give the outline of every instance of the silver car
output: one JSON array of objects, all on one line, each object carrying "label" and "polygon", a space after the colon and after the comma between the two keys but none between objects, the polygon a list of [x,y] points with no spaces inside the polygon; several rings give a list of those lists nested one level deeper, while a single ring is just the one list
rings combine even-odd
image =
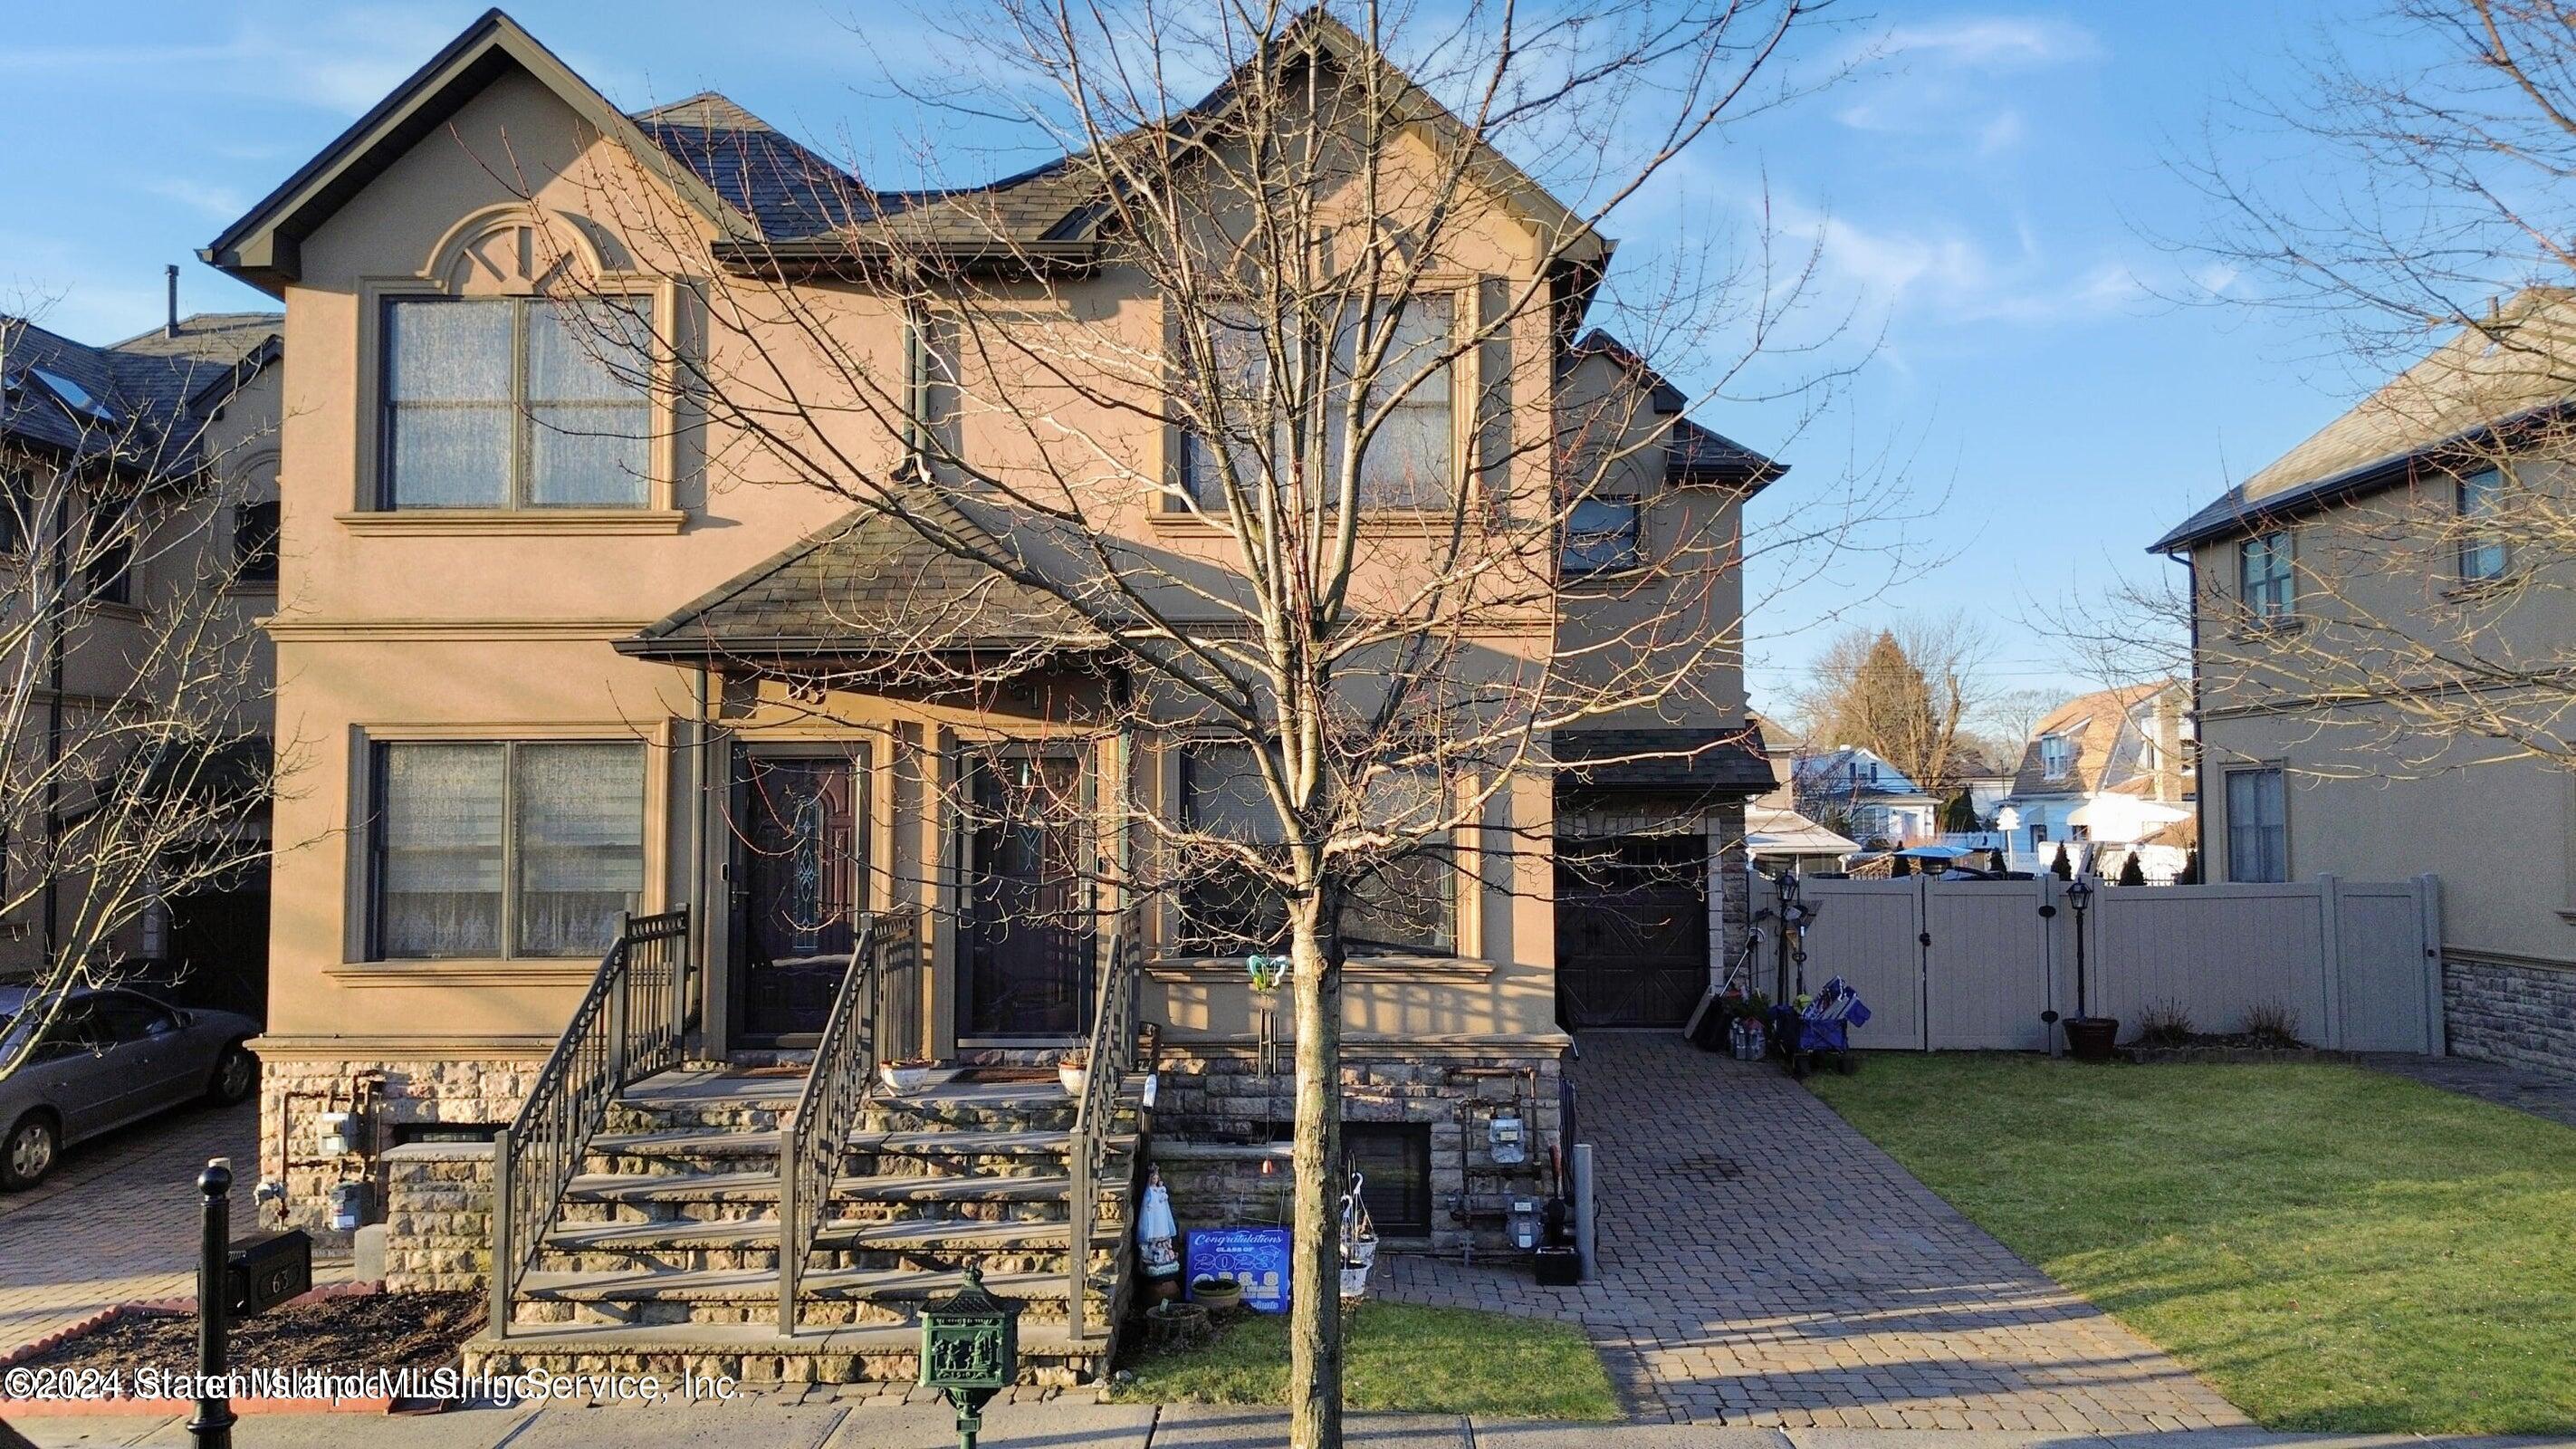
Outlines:
[{"label": "silver car", "polygon": [[[256,1021],[232,1012],[171,1007],[137,991],[116,988],[79,991],[65,1001],[32,1053],[0,1085],[0,1190],[26,1189],[53,1169],[64,1147],[174,1106],[202,1100],[230,1105],[248,1097],[257,1087],[259,1063],[243,1043],[261,1029]],[[0,985],[0,1062],[14,1056],[20,1034],[35,1030],[26,987]]]}]

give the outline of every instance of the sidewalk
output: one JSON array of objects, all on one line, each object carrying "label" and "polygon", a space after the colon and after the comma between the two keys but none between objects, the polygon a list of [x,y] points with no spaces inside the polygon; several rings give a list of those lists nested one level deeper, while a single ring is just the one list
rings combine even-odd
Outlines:
[{"label": "sidewalk", "polygon": [[[688,1409],[475,1409],[417,1418],[330,1414],[256,1416],[242,1420],[233,1437],[241,1449],[335,1449],[356,1442],[377,1449],[623,1449],[645,1444],[691,1449],[954,1449],[953,1416],[942,1406],[877,1407],[760,1402]],[[2035,1449],[2056,1445],[2127,1449],[2377,1449],[2381,1446],[2572,1446],[2576,1439],[2502,1439],[2280,1434],[2237,1428],[2126,1435],[1960,1430],[1739,1429],[1674,1424],[1616,1425],[1473,1421],[1456,1416],[1353,1415],[1345,1437],[1353,1449]],[[1057,1402],[998,1406],[987,1415],[981,1443],[996,1449],[1274,1449],[1287,1443],[1285,1410],[1191,1406],[1131,1406]],[[181,1449],[191,1443],[183,1418],[23,1418],[12,1425],[41,1449],[118,1445]]]}]

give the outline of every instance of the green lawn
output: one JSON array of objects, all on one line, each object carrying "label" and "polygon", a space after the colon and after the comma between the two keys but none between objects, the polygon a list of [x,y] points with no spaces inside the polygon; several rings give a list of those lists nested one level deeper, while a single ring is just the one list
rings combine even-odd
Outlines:
[{"label": "green lawn", "polygon": [[2181,1359],[2261,1423],[2279,1430],[2560,1433],[2576,1430],[2576,1130],[2395,1078],[2337,1065],[2089,1067],[2031,1057],[1873,1054],[1857,1078],[1816,1077],[1817,1094],[1998,1239]]},{"label": "green lawn", "polygon": [[[1345,1405],[1352,1410],[1439,1412],[1560,1420],[1606,1420],[1620,1417],[1617,1400],[1597,1356],[1577,1327],[1559,1322],[1516,1318],[1471,1310],[1369,1302],[1346,1318]],[[1287,1343],[1285,1317],[1259,1315],[1239,1318],[1207,1349],[1185,1354],[1139,1356],[1133,1381],[1117,1390],[1122,1401],[1268,1405],[1286,1401]]]}]

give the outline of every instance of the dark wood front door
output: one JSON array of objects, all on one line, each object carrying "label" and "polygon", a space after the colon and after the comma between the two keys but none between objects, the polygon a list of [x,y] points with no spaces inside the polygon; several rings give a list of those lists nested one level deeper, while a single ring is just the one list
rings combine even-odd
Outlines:
[{"label": "dark wood front door", "polygon": [[1557,1018],[1564,1027],[1678,1025],[1685,1021],[1707,985],[1710,953],[1705,841],[1698,836],[1643,836],[1558,841],[1556,871]]},{"label": "dark wood front door", "polygon": [[740,898],[736,983],[741,1037],[771,1043],[820,1033],[849,962],[856,916],[864,909],[862,777],[849,758],[750,757],[741,772],[736,834]]},{"label": "dark wood front door", "polygon": [[957,1030],[964,1037],[1074,1036],[1087,1032],[1092,1003],[1094,932],[1084,855],[1087,845],[1079,762],[1062,756],[971,756],[966,767],[963,977]]}]

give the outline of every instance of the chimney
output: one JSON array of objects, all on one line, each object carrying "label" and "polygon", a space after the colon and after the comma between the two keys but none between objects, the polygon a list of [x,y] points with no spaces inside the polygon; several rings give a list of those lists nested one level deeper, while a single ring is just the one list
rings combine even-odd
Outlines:
[{"label": "chimney", "polygon": [[167,314],[165,324],[165,337],[176,338],[179,334],[179,268],[177,264],[167,264],[165,269],[167,304]]}]

